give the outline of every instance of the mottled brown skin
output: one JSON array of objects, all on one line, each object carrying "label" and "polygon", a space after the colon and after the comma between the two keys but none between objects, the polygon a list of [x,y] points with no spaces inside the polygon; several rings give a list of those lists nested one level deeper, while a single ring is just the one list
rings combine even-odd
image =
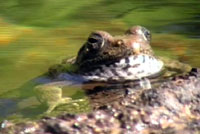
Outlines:
[{"label": "mottled brown skin", "polygon": [[150,32],[146,29],[142,29],[148,34],[144,35],[143,31],[139,31],[144,27],[139,26],[135,26],[133,27],[132,27],[126,31],[125,35],[121,36],[113,36],[106,32],[102,31],[98,31],[91,33],[87,41],[81,48],[78,53],[75,64],[79,66],[79,72],[85,72],[90,71],[94,69],[98,66],[103,64],[106,65],[111,64],[125,57],[142,53],[152,55],[154,55],[150,45]]}]

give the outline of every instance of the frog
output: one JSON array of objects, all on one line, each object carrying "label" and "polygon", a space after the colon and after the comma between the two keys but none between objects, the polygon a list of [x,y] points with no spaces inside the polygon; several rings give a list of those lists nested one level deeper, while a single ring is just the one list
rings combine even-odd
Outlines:
[{"label": "frog", "polygon": [[[145,28],[141,26],[133,26],[125,32],[124,36],[113,36],[107,32],[103,31],[98,31],[92,32],[89,36],[87,40],[80,49],[77,56],[74,61],[73,66],[77,69],[73,71],[72,75],[76,75],[80,77],[86,81],[106,81],[111,80],[115,81],[132,80],[150,76],[158,73],[162,70],[163,66],[163,62],[157,57],[155,55],[150,45],[151,37],[150,31]],[[62,71],[58,71],[60,65],[56,66],[49,69],[49,76],[55,76],[56,78],[65,79],[65,75]]]},{"label": "frog", "polygon": [[[177,61],[173,61],[162,57],[156,56],[151,46],[151,35],[150,31],[146,28],[142,26],[133,26],[125,31],[124,35],[113,36],[107,32],[103,31],[95,31],[90,34],[87,40],[78,51],[77,56],[70,59],[64,59],[62,63],[51,66],[46,74],[45,78],[52,80],[46,84],[42,84],[35,87],[36,95],[38,99],[41,103],[45,103],[49,107],[46,113],[51,113],[58,105],[62,104],[66,104],[75,101],[68,97],[64,98],[62,96],[62,87],[65,85],[89,82],[108,82],[112,81],[117,82],[136,80],[145,78],[145,82],[148,78],[154,77],[160,74],[166,68],[180,70],[180,72],[188,71],[192,68],[188,65],[183,64]],[[169,76],[169,73],[164,75]]]}]

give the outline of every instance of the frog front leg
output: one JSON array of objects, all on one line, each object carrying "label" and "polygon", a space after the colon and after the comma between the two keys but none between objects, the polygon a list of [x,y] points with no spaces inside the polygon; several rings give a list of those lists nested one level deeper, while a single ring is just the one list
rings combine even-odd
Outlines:
[{"label": "frog front leg", "polygon": [[[64,98],[63,98],[56,102],[48,102],[47,107],[48,105],[48,108],[46,112],[45,113],[45,114],[49,114],[50,113],[58,106],[63,104],[67,104],[73,101],[72,100],[70,97],[66,97]],[[62,90],[62,89],[61,88],[61,90]]]},{"label": "frog front leg", "polygon": [[57,106],[62,104],[66,104],[72,101],[73,100],[69,97],[67,97],[63,98],[62,95],[62,88],[58,86],[48,85],[38,85],[40,86],[36,86],[34,90],[35,92],[36,97],[41,104],[45,104],[48,108],[48,110],[44,113],[51,113]]}]

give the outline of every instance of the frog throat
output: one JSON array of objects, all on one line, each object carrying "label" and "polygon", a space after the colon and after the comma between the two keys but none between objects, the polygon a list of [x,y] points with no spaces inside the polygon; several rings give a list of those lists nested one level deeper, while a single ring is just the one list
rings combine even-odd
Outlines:
[{"label": "frog throat", "polygon": [[155,57],[150,55],[142,54],[138,55],[132,55],[125,58],[123,58],[117,62],[107,65],[101,65],[97,68],[92,71],[83,73],[81,74],[84,79],[92,81],[103,81],[114,80],[118,81],[125,80],[134,80],[139,79],[144,77],[148,77],[156,74],[160,72],[162,72],[161,71],[163,67],[163,62]]}]

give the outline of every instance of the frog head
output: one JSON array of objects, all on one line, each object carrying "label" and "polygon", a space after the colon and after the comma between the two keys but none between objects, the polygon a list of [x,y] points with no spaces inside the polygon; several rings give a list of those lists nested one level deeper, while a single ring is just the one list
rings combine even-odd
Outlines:
[{"label": "frog head", "polygon": [[150,45],[151,37],[150,31],[145,28],[140,26],[134,26],[127,30],[123,36],[114,36],[114,37],[108,33],[104,31],[96,31],[91,33],[87,40],[81,48],[78,53],[77,59],[76,60],[76,64],[80,66],[80,70],[85,70],[93,68],[102,64],[111,64],[123,58],[133,55],[146,54],[153,55],[153,51]]},{"label": "frog head", "polygon": [[[163,65],[161,61],[154,56],[154,53],[150,45],[151,39],[151,34],[149,30],[141,26],[133,26],[125,32],[125,34],[121,36],[113,36],[107,32],[103,31],[96,31],[91,33],[86,41],[79,51],[75,63],[79,68],[78,73],[82,75],[87,79],[94,80],[107,80],[111,79],[115,80],[128,79],[136,79],[147,76],[151,75],[160,71]],[[152,73],[151,70],[149,70],[152,69]]]}]

